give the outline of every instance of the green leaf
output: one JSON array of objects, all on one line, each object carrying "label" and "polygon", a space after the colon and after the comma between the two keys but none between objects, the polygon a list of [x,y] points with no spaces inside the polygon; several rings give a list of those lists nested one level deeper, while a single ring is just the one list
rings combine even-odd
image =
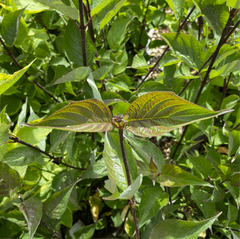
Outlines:
[{"label": "green leaf", "polygon": [[166,1],[171,9],[174,11],[174,15],[175,14],[177,19],[183,17],[184,15],[184,9],[185,1],[183,0],[166,0]]},{"label": "green leaf", "polygon": [[240,0],[227,0],[227,6],[237,9],[240,7]]},{"label": "green leaf", "polygon": [[0,196],[5,196],[9,197],[9,195],[16,191],[21,185],[22,184],[22,180],[18,172],[7,165],[7,164],[0,162],[0,184]]},{"label": "green leaf", "polygon": [[207,202],[207,201],[209,198],[209,193],[203,190],[197,190],[195,191],[194,191],[191,197],[191,199],[195,201],[198,207],[203,213],[206,218],[208,218],[214,216],[216,214],[215,203]]},{"label": "green leaf", "polygon": [[148,65],[146,60],[143,55],[135,55],[133,59],[133,62],[131,68],[136,69],[147,69],[151,66]]},{"label": "green leaf", "polygon": [[213,70],[210,72],[210,76],[208,77],[212,78],[216,77],[220,75],[223,76],[227,76],[230,72],[239,71],[240,71],[240,60],[236,60],[221,67],[217,70]]},{"label": "green leaf", "polygon": [[[82,48],[81,33],[78,27],[70,20],[69,20],[66,28],[65,31],[63,43],[63,48],[66,54],[70,61],[72,61],[75,65],[79,67],[83,66],[83,57]],[[95,55],[96,51],[95,47],[91,39],[86,32],[86,47],[87,65],[91,66]]]},{"label": "green leaf", "polygon": [[232,186],[240,188],[240,173],[237,173],[233,175],[230,180],[230,183]]},{"label": "green leaf", "polygon": [[132,19],[128,17],[118,17],[114,22],[111,28],[108,33],[107,38],[108,43],[111,50],[114,51],[118,51],[120,48],[123,41],[126,36],[126,31],[128,26]]},{"label": "green leaf", "polygon": [[129,89],[131,86],[131,81],[129,77],[125,74],[120,74],[122,75],[119,75],[112,79],[108,81],[110,83],[114,86],[118,88],[120,90],[126,91],[128,92],[131,90]]},{"label": "green leaf", "polygon": [[1,26],[1,33],[3,38],[8,45],[13,46],[14,43],[17,38],[18,35],[19,23],[22,15],[25,10],[25,8],[18,10],[10,13],[3,18]]},{"label": "green leaf", "polygon": [[43,206],[41,200],[37,198],[33,197],[32,197],[25,201],[23,202],[18,205],[20,210],[21,210],[28,224],[29,236],[30,239],[32,239],[40,223],[42,216],[42,212]]},{"label": "green leaf", "polygon": [[177,220],[178,219],[167,219],[159,223],[153,228],[149,239],[181,239],[188,239],[192,238],[193,239],[197,238],[200,233],[204,231],[211,226],[220,214],[217,215],[211,218],[198,222]]},{"label": "green leaf", "polygon": [[224,28],[227,22],[229,15],[229,11],[227,6],[226,5],[226,1],[224,0],[213,1],[213,0],[208,1],[202,0],[193,0],[193,1],[200,11],[202,13],[203,17],[208,23],[211,27],[215,31],[218,36],[221,36],[222,31]]},{"label": "green leaf", "polygon": [[101,21],[100,22],[99,30],[100,28],[100,30],[114,17],[124,4],[125,4],[126,0],[103,0],[105,1],[101,1],[91,12],[91,14],[92,16],[96,14],[100,16],[100,19],[97,20],[97,22]]},{"label": "green leaf", "polygon": [[148,140],[143,139],[129,136],[127,135],[125,135],[125,136],[132,148],[142,159],[145,162],[149,165],[152,157],[154,163],[156,164],[158,172],[161,172],[162,167],[166,162],[159,148],[154,144]]},{"label": "green leaf", "polygon": [[195,168],[205,177],[203,178],[207,178],[210,174],[212,170],[212,168],[211,164],[207,158],[201,157],[190,157],[189,159],[192,164],[193,164],[194,168]]},{"label": "green leaf", "polygon": [[33,149],[28,147],[18,147],[11,150],[6,153],[3,159],[4,163],[8,164],[10,166],[21,166],[28,165],[36,161],[40,158],[42,158],[42,154],[36,150]]},{"label": "green leaf", "polygon": [[119,195],[118,199],[131,199],[133,196],[137,191],[141,185],[142,183],[143,176],[141,173],[134,182],[126,189]]},{"label": "green leaf", "polygon": [[169,132],[179,127],[201,120],[210,118],[229,112],[228,110],[220,111],[215,112],[201,107],[188,101],[184,100],[171,92],[152,92],[141,96],[130,105],[127,112],[128,116],[127,131],[140,136],[149,137],[161,135],[167,132]]},{"label": "green leaf", "polygon": [[27,224],[24,216],[22,212],[18,210],[15,210],[11,211],[7,213],[0,213],[0,218],[4,219],[11,222],[15,223],[21,227],[27,227]]},{"label": "green leaf", "polygon": [[44,127],[64,130],[68,131],[85,132],[99,132],[110,131],[113,127],[111,123],[112,117],[111,111],[109,109],[103,102],[96,99],[85,100],[76,102],[72,102],[67,105],[49,116],[38,123],[26,124],[27,126],[40,127]]},{"label": "green leaf", "polygon": [[50,9],[49,7],[36,1],[30,0],[14,0],[14,2],[19,10],[21,8],[28,6],[27,7],[26,13],[32,14],[40,12],[46,10]]},{"label": "green leaf", "polygon": [[43,207],[43,219],[42,219],[49,227],[55,231],[55,230],[59,230],[61,222],[61,218],[65,211],[67,207],[70,196],[74,187],[77,182],[75,182],[75,183],[56,193],[51,196],[44,202]]},{"label": "green leaf", "polygon": [[115,104],[113,109],[112,112],[112,113],[114,116],[118,114],[122,114],[125,115],[128,109],[130,104],[126,102],[119,102]]},{"label": "green leaf", "polygon": [[62,2],[64,1],[47,0],[36,0],[36,1],[48,6],[59,11],[60,12],[70,17],[75,20],[78,20],[79,16],[79,12],[73,4],[69,6],[66,5]]},{"label": "green leaf", "polygon": [[203,47],[199,41],[194,37],[193,36],[181,33],[164,33],[166,34],[161,34],[162,37],[172,49],[174,54],[181,60],[191,67],[198,70],[201,68],[204,62],[204,54]]},{"label": "green leaf", "polygon": [[86,79],[89,75],[90,71],[90,67],[80,67],[78,68],[77,68],[63,76],[57,79],[53,84],[49,85],[50,86],[63,83],[65,82],[74,81],[78,82],[82,80],[86,80]]},{"label": "green leaf", "polygon": [[2,94],[17,82],[29,68],[35,60],[28,65],[22,69],[18,71],[14,72],[14,74],[13,75],[9,75],[2,73],[0,73],[0,95]]},{"label": "green leaf", "polygon": [[162,168],[162,172],[158,179],[161,185],[169,187],[177,187],[189,185],[195,185],[208,186],[212,187],[213,186],[201,179],[200,179],[186,171],[183,170],[179,167],[175,165],[171,164],[165,164]]},{"label": "green leaf", "polygon": [[229,227],[228,226],[231,222],[235,222],[237,220],[238,216],[238,209],[229,202],[228,201],[228,206],[227,219],[225,223],[225,227]]},{"label": "green leaf", "polygon": [[103,101],[100,93],[93,78],[91,71],[87,79],[87,83],[88,83],[92,90],[92,94],[94,98],[99,100],[102,101]]},{"label": "green leaf", "polygon": [[221,108],[219,109],[232,109],[236,104],[239,100],[239,96],[235,95],[230,95],[223,99],[223,101],[221,105]]},{"label": "green leaf", "polygon": [[[108,132],[105,135],[103,156],[106,162],[108,174],[108,177],[113,180],[118,187],[123,190],[124,190],[128,187],[127,178],[123,161],[119,138],[116,134]],[[135,181],[138,176],[137,166],[133,155],[130,146],[124,141],[124,145],[127,159],[130,173],[131,181]]]},{"label": "green leaf", "polygon": [[153,187],[153,188],[145,188],[142,194],[141,201],[139,207],[139,221],[138,223],[140,229],[146,222],[146,221],[150,219],[157,214],[158,211],[168,203],[169,199],[169,195],[161,190],[161,189],[157,187]]},{"label": "green leaf", "polygon": [[6,142],[9,138],[9,134],[8,136],[9,129],[11,126],[12,125],[11,120],[5,112],[7,107],[6,105],[2,110],[0,114],[0,144]]},{"label": "green leaf", "polygon": [[[81,228],[81,229],[75,232],[74,231],[73,238],[76,239],[89,239],[93,238],[94,232],[96,228],[97,224],[95,223],[93,224],[82,227]],[[75,226],[71,227],[74,228],[74,227]]]}]

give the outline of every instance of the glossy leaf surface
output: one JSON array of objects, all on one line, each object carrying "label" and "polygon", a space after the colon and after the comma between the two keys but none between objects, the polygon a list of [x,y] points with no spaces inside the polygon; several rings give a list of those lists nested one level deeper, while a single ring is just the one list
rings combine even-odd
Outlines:
[{"label": "glossy leaf surface", "polygon": [[88,99],[90,100],[85,100],[77,102],[72,102],[69,104],[38,123],[34,124],[26,124],[29,126],[46,127],[70,131],[85,132],[102,132],[112,130],[111,122],[112,118],[111,112],[107,106],[103,102],[96,99]]},{"label": "glossy leaf surface", "polygon": [[140,97],[131,104],[127,112],[129,116],[127,126],[127,131],[140,136],[149,137],[161,135],[167,132],[169,132],[179,127],[201,120],[209,118],[228,112],[227,110],[215,112],[204,108],[190,102],[184,100],[171,92],[151,92]]}]

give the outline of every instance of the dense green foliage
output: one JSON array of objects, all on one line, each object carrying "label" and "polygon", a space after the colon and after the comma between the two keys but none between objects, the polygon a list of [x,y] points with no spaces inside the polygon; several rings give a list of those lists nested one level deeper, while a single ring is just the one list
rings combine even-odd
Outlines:
[{"label": "dense green foliage", "polygon": [[[240,104],[239,100],[240,78],[240,0],[148,0],[144,1],[134,0],[5,0],[1,2],[0,27],[0,135],[0,238],[138,238],[146,239],[189,238],[240,238],[239,212],[240,192]],[[151,28],[163,32],[160,39],[153,39],[148,35]],[[163,49],[159,58],[147,54],[154,48]],[[162,145],[169,150],[169,157],[162,149]],[[156,78],[152,75],[157,69],[159,73]]]}]

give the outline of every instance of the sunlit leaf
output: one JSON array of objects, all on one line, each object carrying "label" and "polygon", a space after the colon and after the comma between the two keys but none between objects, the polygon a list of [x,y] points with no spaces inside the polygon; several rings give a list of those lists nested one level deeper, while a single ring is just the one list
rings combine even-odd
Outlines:
[{"label": "sunlit leaf", "polygon": [[38,123],[32,124],[26,124],[27,126],[40,127],[45,127],[64,130],[70,131],[85,132],[102,132],[112,130],[112,126],[111,122],[112,118],[111,112],[107,106],[103,102],[96,99],[88,99],[90,100],[85,100],[77,102],[72,102],[66,106],[59,110],[54,113]]},{"label": "sunlit leaf", "polygon": [[165,164],[162,168],[162,172],[158,179],[161,185],[171,187],[177,187],[189,185],[196,185],[207,186],[211,186],[210,184],[200,179],[188,172],[183,170],[179,167],[175,165],[171,164]]},{"label": "sunlit leaf", "polygon": [[177,57],[183,61],[189,66],[195,69],[200,69],[202,66],[204,62],[204,54],[203,47],[199,41],[193,36],[181,33],[165,33],[160,35],[163,37],[163,38],[172,49],[174,54],[176,54]]},{"label": "sunlit leaf", "polygon": [[0,73],[0,95],[2,94],[17,82],[29,68],[34,61],[33,61],[28,65],[26,66],[22,69],[18,71],[16,71],[13,75],[9,75],[2,73]]},{"label": "sunlit leaf", "polygon": [[140,97],[131,104],[128,109],[127,113],[129,117],[127,125],[127,131],[140,136],[149,137],[160,135],[173,130],[177,128],[197,121],[214,117],[231,111],[226,110],[214,112],[182,99],[173,93],[171,92],[151,92]]},{"label": "sunlit leaf", "polygon": [[12,46],[18,35],[18,29],[20,20],[25,8],[18,10],[10,13],[3,18],[1,25],[1,33],[3,38],[7,44]]}]

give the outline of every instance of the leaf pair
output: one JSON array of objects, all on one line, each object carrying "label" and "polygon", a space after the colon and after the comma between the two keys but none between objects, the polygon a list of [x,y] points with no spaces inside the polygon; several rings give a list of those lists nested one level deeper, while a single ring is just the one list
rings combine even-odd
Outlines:
[{"label": "leaf pair", "polygon": [[[148,137],[157,136],[171,131],[182,126],[201,120],[214,117],[232,111],[230,110],[223,110],[215,112],[204,108],[180,98],[172,92],[152,92],[141,96],[130,105],[125,116],[128,116],[126,127],[127,131],[139,136]],[[112,120],[113,115],[108,107],[102,102],[96,99],[89,99],[81,101],[68,103],[68,105],[58,110],[38,123],[26,124],[27,126],[40,127],[46,127],[63,130],[82,132],[99,132],[110,131],[113,129]]]}]

